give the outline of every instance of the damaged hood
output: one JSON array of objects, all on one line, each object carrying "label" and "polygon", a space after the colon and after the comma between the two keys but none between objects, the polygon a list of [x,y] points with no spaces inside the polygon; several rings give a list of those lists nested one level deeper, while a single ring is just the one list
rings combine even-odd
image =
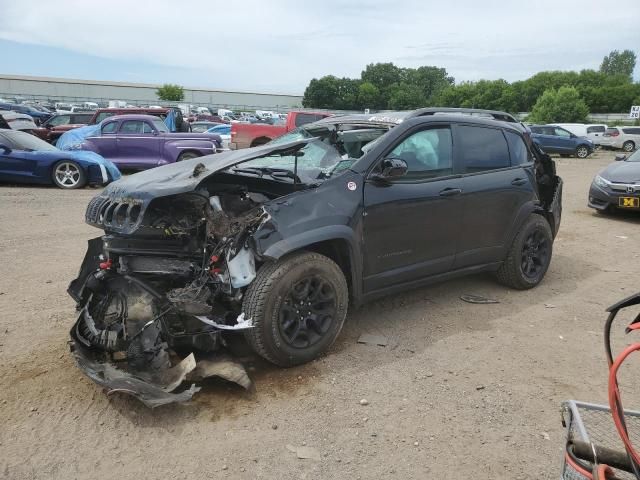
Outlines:
[{"label": "damaged hood", "polygon": [[304,139],[285,143],[225,152],[196,158],[151,169],[125,177],[109,185],[100,196],[113,199],[123,197],[141,200],[184,193],[196,190],[199,184],[208,177],[220,171],[244,162],[274,154],[299,150],[314,139]]}]

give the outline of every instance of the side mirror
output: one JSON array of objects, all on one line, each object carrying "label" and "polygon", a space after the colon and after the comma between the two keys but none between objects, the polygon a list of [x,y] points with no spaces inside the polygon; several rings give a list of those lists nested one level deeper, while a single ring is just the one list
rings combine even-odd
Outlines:
[{"label": "side mirror", "polygon": [[385,178],[391,178],[404,176],[407,172],[408,168],[406,161],[400,158],[396,157],[387,157],[382,162],[382,172],[381,176]]},{"label": "side mirror", "polygon": [[3,144],[0,144],[0,152],[1,150],[4,154],[8,154],[11,153],[12,149],[9,147]]},{"label": "side mirror", "polygon": [[624,154],[620,153],[615,155],[615,161],[622,161],[626,160],[627,156]]},{"label": "side mirror", "polygon": [[373,180],[387,185],[390,179],[400,177],[405,175],[408,169],[407,163],[403,159],[396,157],[388,157],[382,160],[381,169],[382,169],[381,173],[373,174],[369,177]]}]

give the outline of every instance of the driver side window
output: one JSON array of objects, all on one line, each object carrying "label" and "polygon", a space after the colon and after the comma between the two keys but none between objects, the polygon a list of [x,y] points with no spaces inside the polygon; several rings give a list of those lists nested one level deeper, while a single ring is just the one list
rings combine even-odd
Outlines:
[{"label": "driver side window", "polygon": [[110,122],[102,126],[102,134],[112,134],[116,132],[117,124],[117,122]]},{"label": "driver side window", "polygon": [[415,132],[398,144],[388,156],[403,159],[407,164],[408,168],[406,177],[413,178],[433,178],[447,176],[453,174],[452,155],[452,137],[450,128],[432,128]]}]

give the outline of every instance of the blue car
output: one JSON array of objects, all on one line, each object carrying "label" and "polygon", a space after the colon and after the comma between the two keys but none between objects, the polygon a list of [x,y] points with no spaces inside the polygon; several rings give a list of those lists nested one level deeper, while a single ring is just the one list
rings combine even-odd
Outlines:
[{"label": "blue car", "polygon": [[117,167],[112,163],[96,153],[88,151],[63,151],[31,134],[16,130],[0,129],[0,182],[19,183],[53,184],[62,189],[76,189],[88,185],[105,185],[120,178],[121,174]]},{"label": "blue car", "polygon": [[579,158],[585,158],[594,152],[594,144],[587,138],[578,136],[561,127],[550,125],[530,125],[531,135],[532,140],[542,148],[545,153],[550,154],[559,154],[563,156],[575,155]]}]

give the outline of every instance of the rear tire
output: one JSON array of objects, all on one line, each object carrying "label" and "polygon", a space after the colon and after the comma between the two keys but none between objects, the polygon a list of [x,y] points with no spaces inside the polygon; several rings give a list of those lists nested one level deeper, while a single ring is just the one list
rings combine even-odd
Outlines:
[{"label": "rear tire", "polygon": [[348,306],[348,290],[346,280],[339,266],[329,258],[316,253],[301,252],[293,254],[275,262],[263,265],[245,293],[242,310],[245,317],[252,320],[254,327],[245,332],[246,339],[255,352],[270,362],[283,367],[289,367],[309,362],[324,353],[334,342],[341,330],[346,317]]},{"label": "rear tire", "polygon": [[626,141],[623,143],[623,147],[622,147],[625,152],[632,152],[635,148],[635,143],[632,141]]},{"label": "rear tire", "polygon": [[553,236],[549,224],[545,218],[537,214],[532,214],[523,225],[515,237],[504,262],[496,274],[499,282],[512,288],[521,290],[533,288],[541,282],[549,267],[552,256]]}]

